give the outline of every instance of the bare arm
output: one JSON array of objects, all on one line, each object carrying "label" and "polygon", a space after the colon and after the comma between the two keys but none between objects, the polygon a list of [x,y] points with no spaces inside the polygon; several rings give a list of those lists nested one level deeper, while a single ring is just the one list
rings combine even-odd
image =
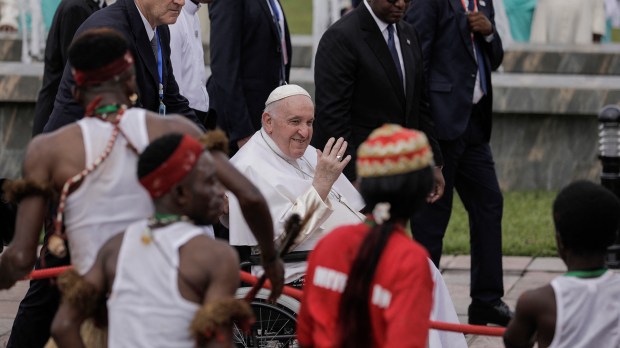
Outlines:
[{"label": "bare arm", "polygon": [[537,324],[536,319],[538,310],[535,298],[536,297],[535,290],[531,291],[527,291],[519,297],[516,307],[515,316],[510,322],[503,337],[505,346],[508,348],[528,348],[533,347],[537,328]]},{"label": "bare arm", "polygon": [[[15,235],[9,247],[5,250],[0,258],[0,289],[7,289],[13,286],[15,282],[29,274],[32,270],[36,260],[36,251],[45,213],[48,206],[48,199],[40,195],[32,195],[23,198],[19,204],[17,212]],[[44,184],[50,181],[48,165],[49,159],[39,138],[35,138],[29,145],[26,154],[23,167],[24,178],[33,182]]]},{"label": "bare arm", "polygon": [[[62,301],[52,323],[51,333],[58,347],[79,348],[85,347],[84,343],[80,334],[80,329],[84,321],[94,313],[88,313],[88,309],[101,304],[103,297],[106,292],[106,284],[104,268],[108,257],[108,249],[110,249],[110,240],[101,249],[91,269],[78,282],[74,281],[65,286],[73,286],[75,287],[66,293],[72,293],[71,297],[67,297],[67,294],[63,292]],[[59,286],[62,292],[65,287],[60,279]]]},{"label": "bare arm", "polygon": [[[210,260],[206,265],[208,265],[209,283],[203,301],[203,305],[216,302],[222,300],[227,300],[234,299],[234,295],[239,285],[239,259],[235,252],[231,247],[220,242],[216,241],[210,251],[211,255]],[[207,343],[206,347],[211,348],[228,347],[232,347],[232,326],[221,327],[219,332],[223,341],[212,339]],[[217,263],[213,262],[217,259]]]}]

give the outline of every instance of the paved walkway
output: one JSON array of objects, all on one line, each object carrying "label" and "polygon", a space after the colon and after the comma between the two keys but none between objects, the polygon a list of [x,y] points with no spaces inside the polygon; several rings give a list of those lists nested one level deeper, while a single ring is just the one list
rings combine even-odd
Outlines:
[{"label": "paved walkway", "polygon": [[[519,295],[525,290],[535,288],[546,284],[553,278],[566,271],[564,264],[559,258],[503,257],[505,295],[504,299],[513,309]],[[441,268],[461,322],[467,324],[467,308],[470,302],[469,293],[469,274],[470,256],[446,256],[442,258]],[[19,302],[27,290],[28,282],[21,282],[8,291],[0,291],[0,347],[5,347]],[[504,347],[501,338],[468,335],[467,339],[470,347],[475,348],[489,348]]]},{"label": "paved walkway", "polygon": [[[513,310],[519,296],[524,291],[542,286],[550,282],[553,278],[567,271],[561,259],[555,258],[510,257],[503,257],[505,295],[504,300]],[[471,301],[469,297],[470,271],[470,256],[443,256],[440,267],[449,290],[461,323],[467,323],[467,309]],[[467,335],[468,347],[475,348],[490,348],[503,347],[502,337],[490,337]]]}]

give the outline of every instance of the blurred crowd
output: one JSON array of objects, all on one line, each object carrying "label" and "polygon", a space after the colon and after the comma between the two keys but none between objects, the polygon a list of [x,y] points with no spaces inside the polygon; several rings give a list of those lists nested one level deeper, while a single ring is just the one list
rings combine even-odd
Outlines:
[{"label": "blurred crowd", "polygon": [[[620,30],[620,7],[619,0],[494,0],[497,28],[506,45],[515,42],[525,42],[559,44],[602,42],[620,42]],[[29,42],[35,41],[36,45],[30,45],[30,55],[38,58],[43,51],[45,42],[45,35],[49,31],[55,11],[61,0],[0,0],[0,32],[20,32]],[[332,1],[313,1],[314,11],[313,32],[321,33],[342,14],[354,7],[359,1],[336,0]],[[107,1],[109,6],[114,1]]]},{"label": "blurred crowd", "polygon": [[594,0],[590,1],[560,0],[495,0],[496,12],[496,22],[499,30],[503,30],[502,37],[508,43],[511,37],[514,42],[531,42],[535,43],[568,44],[572,43],[581,44],[596,42],[602,42],[619,41],[613,39],[614,28],[620,27],[620,7],[617,0]]}]

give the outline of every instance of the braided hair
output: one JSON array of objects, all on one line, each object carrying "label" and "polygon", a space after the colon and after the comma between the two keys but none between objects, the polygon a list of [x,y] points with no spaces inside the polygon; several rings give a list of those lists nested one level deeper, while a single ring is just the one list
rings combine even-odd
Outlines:
[{"label": "braided hair", "polygon": [[433,174],[431,166],[419,170],[402,174],[376,177],[362,178],[360,191],[370,211],[379,203],[390,203],[390,219],[380,224],[373,226],[363,241],[349,273],[348,280],[339,305],[340,347],[347,348],[357,348],[370,347],[372,343],[372,330],[369,312],[369,302],[372,280],[384,249],[395,228],[395,220],[406,220],[425,203],[425,199],[433,186]]}]

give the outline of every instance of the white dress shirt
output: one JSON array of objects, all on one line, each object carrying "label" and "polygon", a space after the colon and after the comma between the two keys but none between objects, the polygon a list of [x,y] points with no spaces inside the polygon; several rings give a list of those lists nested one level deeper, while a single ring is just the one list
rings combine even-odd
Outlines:
[{"label": "white dress shirt", "polygon": [[201,6],[191,1],[187,1],[183,7],[181,12],[175,24],[169,26],[170,31],[171,61],[175,78],[179,87],[180,94],[187,98],[191,108],[200,111],[207,112],[209,108],[209,97],[206,88],[206,82],[207,76],[204,61],[204,54],[199,17],[197,13]]},{"label": "white dress shirt", "polygon": [[152,27],[146,18],[142,13],[138,5],[134,2],[143,22],[149,41],[150,42],[153,38],[155,34],[155,28]]}]

